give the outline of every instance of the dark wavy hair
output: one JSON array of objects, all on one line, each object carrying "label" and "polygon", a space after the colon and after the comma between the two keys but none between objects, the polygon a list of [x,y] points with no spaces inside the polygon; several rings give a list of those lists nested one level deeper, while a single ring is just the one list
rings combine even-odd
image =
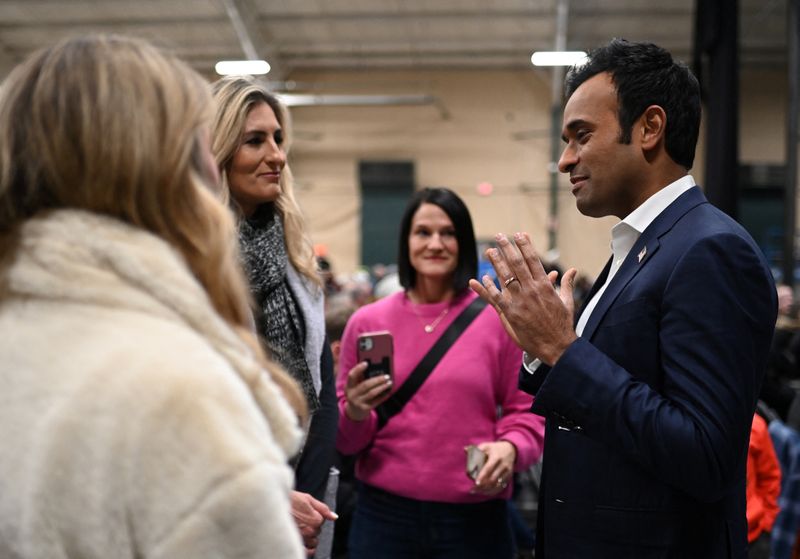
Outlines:
[{"label": "dark wavy hair", "polygon": [[585,81],[603,72],[610,74],[616,89],[619,103],[618,118],[621,130],[620,143],[630,144],[633,123],[639,118],[648,106],[657,105],[663,108],[666,114],[665,146],[667,154],[677,163],[688,169],[692,168],[701,119],[701,101],[699,83],[685,64],[674,60],[668,51],[651,43],[638,43],[616,38],[607,44],[590,52],[586,64],[573,66],[568,73],[565,82],[567,99]]},{"label": "dark wavy hair", "polygon": [[398,256],[398,272],[401,285],[407,290],[415,287],[416,277],[416,271],[411,264],[409,254],[409,238],[413,216],[423,203],[434,204],[443,210],[451,220],[455,229],[455,234],[458,245],[458,261],[453,277],[453,288],[457,292],[467,288],[469,279],[476,277],[478,264],[477,249],[473,225],[469,211],[463,201],[452,191],[446,188],[425,188],[415,193],[409,201],[402,218],[400,230]]}]

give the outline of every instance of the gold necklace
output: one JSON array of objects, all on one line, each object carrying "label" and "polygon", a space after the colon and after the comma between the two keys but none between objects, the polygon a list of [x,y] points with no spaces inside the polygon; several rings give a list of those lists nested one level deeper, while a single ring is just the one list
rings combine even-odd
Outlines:
[{"label": "gold necklace", "polygon": [[426,333],[432,333],[445,316],[447,315],[450,309],[449,305],[430,323],[426,324],[418,312],[416,308],[412,305],[412,310],[417,317],[420,322],[423,326]]}]

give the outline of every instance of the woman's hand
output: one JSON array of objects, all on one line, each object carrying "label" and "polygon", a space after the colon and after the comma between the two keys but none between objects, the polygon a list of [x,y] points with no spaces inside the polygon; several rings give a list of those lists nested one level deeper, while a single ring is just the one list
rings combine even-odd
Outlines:
[{"label": "woman's hand", "polygon": [[291,491],[291,514],[301,534],[307,555],[313,555],[319,542],[318,538],[321,532],[323,524],[325,520],[336,520],[339,516],[331,510],[326,504],[317,500],[309,494],[296,491]]},{"label": "woman's hand", "polygon": [[392,381],[388,374],[365,379],[364,375],[367,368],[367,362],[360,362],[349,371],[345,388],[346,405],[345,412],[348,418],[354,421],[364,421],[369,415],[371,410],[378,406],[390,396]]},{"label": "woman's hand", "polygon": [[479,493],[493,495],[503,492],[512,479],[517,452],[513,444],[504,440],[494,442],[485,442],[476,446],[487,454],[487,460],[476,479],[474,490]]}]

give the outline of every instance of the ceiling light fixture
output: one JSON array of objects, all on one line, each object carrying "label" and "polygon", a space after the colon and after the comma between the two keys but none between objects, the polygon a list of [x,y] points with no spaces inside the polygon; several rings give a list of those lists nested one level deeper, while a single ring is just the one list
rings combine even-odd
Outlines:
[{"label": "ceiling light fixture", "polygon": [[539,51],[533,53],[531,57],[531,61],[534,66],[570,66],[582,63],[586,58],[586,52],[580,51]]},{"label": "ceiling light fixture", "polygon": [[220,75],[263,75],[268,73],[271,69],[269,63],[263,60],[229,60],[218,62],[215,66],[215,71]]}]

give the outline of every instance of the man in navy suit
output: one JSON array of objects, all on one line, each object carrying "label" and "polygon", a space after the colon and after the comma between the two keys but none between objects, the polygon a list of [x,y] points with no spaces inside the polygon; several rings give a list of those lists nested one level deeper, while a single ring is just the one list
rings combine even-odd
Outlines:
[{"label": "man in navy suit", "polygon": [[700,87],[688,69],[656,45],[615,40],[591,53],[587,64],[573,68],[568,75],[560,171],[569,174],[578,210],[591,217],[613,215],[623,220],[612,229],[612,257],[595,284],[575,322],[571,292],[576,270],[565,273],[559,295],[554,288],[555,277],[545,273],[527,234],[516,234],[513,242],[498,234],[498,248],[486,251],[499,277],[500,290],[488,279],[470,285],[502,315],[527,356],[520,377],[521,388],[535,396],[532,411],[547,418],[536,559],[585,558],[647,558],[705,559],[746,557],[745,478],[749,431],[777,313],[776,293],[770,271],[757,245],[743,228],[708,202],[690,175],[700,122]]}]

